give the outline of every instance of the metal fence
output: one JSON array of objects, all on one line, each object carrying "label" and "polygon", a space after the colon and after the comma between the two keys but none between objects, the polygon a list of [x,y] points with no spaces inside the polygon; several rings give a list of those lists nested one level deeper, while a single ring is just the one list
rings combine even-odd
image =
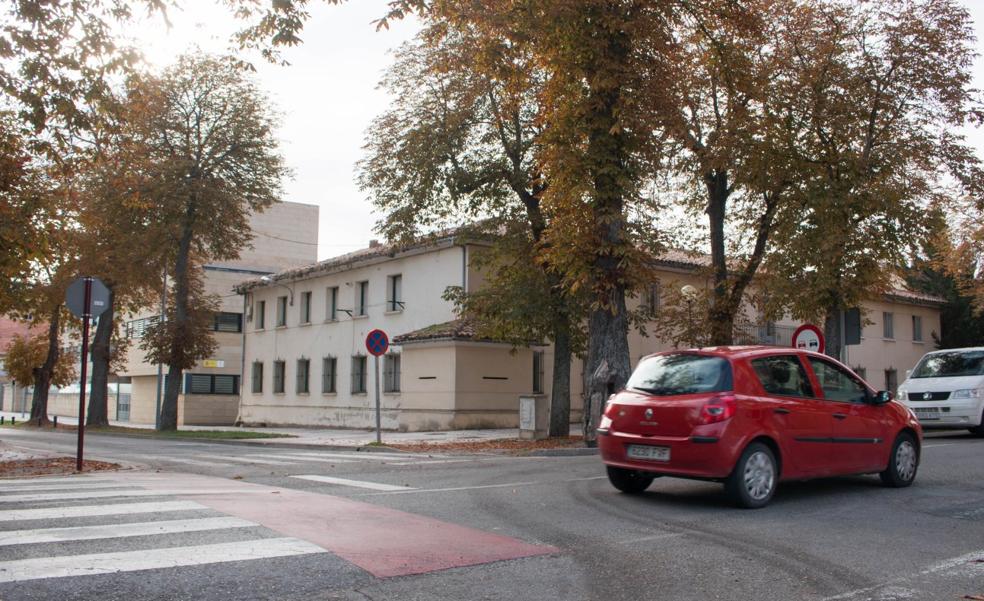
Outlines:
[{"label": "metal fence", "polygon": [[744,324],[736,326],[735,339],[735,343],[746,344],[757,344],[781,346],[792,346],[792,337],[796,329],[794,326],[782,326],[771,323],[766,323],[762,324]]}]

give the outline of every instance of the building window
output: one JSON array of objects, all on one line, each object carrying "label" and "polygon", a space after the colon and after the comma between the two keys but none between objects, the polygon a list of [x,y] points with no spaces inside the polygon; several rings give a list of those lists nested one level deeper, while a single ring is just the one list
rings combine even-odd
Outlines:
[{"label": "building window", "polygon": [[368,291],[369,281],[362,281],[357,283],[356,296],[356,305],[355,316],[363,316],[367,315],[368,301]]},{"label": "building window", "polygon": [[643,300],[644,310],[647,316],[654,317],[658,315],[660,306],[660,285],[658,281],[648,285],[645,291]]},{"label": "building window", "polygon": [[286,326],[287,304],[287,296],[282,296],[277,298],[277,304],[276,327],[282,327]]},{"label": "building window", "polygon": [[401,355],[393,353],[384,356],[384,392],[400,392],[401,362]]},{"label": "building window", "polygon": [[242,314],[238,313],[224,312],[219,312],[214,315],[213,320],[213,325],[212,330],[216,332],[221,332],[238,333],[242,331]]},{"label": "building window", "polygon": [[351,384],[351,389],[352,393],[360,394],[367,392],[367,357],[363,355],[361,356],[357,355],[352,357]]},{"label": "building window", "polygon": [[273,385],[273,393],[284,393],[285,389],[285,361],[279,360],[274,362]]},{"label": "building window", "polygon": [[923,342],[922,325],[922,320],[921,316],[913,315],[912,318],[912,340],[916,342]]},{"label": "building window", "polygon": [[233,395],[239,392],[238,380],[239,376],[233,375],[211,374],[189,374],[186,376],[185,391],[190,394],[200,394]]},{"label": "building window", "polygon": [[885,372],[885,389],[889,391],[894,395],[897,393],[897,369],[886,369]]},{"label": "building window", "polygon": [[542,394],[544,390],[544,351],[533,351],[533,393],[538,394]]},{"label": "building window", "polygon": [[894,317],[893,313],[889,312],[883,312],[883,338],[888,339],[894,339]]},{"label": "building window", "polygon": [[265,328],[265,301],[257,301],[256,306],[255,313],[256,329],[261,330]]},{"label": "building window", "polygon": [[336,393],[336,387],[337,357],[324,357],[323,360],[322,383],[322,393]]},{"label": "building window", "polygon": [[338,303],[338,287],[328,287],[326,296],[327,300],[326,315],[326,319],[330,321],[337,321]]},{"label": "building window", "polygon": [[307,394],[309,391],[309,374],[310,360],[306,358],[297,359],[296,378],[296,392],[302,394]]},{"label": "building window", "polygon": [[305,324],[310,323],[311,319],[311,308],[312,292],[306,291],[301,293],[300,318],[300,323]]},{"label": "building window", "polygon": [[402,276],[398,274],[388,277],[387,286],[387,310],[392,312],[397,311],[402,311],[404,307],[402,300]]},{"label": "building window", "polygon": [[130,339],[135,339],[142,338],[148,328],[159,321],[159,316],[153,316],[127,322],[125,330],[126,330],[126,337]]},{"label": "building window", "polygon": [[252,393],[262,393],[263,371],[263,363],[255,360],[252,364],[252,385],[251,389]]}]

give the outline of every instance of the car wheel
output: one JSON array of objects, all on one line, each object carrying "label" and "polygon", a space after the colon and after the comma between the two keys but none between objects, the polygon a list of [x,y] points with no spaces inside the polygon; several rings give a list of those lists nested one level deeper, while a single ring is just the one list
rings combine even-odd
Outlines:
[{"label": "car wheel", "polygon": [[607,466],[607,475],[612,485],[621,492],[629,494],[637,494],[646,490],[654,480],[655,476],[641,471]]},{"label": "car wheel", "polygon": [[984,413],[982,413],[981,422],[979,426],[967,428],[971,433],[979,437],[984,437]]},{"label": "car wheel", "polygon": [[725,489],[728,494],[740,507],[749,508],[760,508],[768,504],[774,494],[778,480],[778,466],[772,450],[764,444],[757,442],[752,442],[742,453],[733,471],[725,482]]},{"label": "car wheel", "polygon": [[913,483],[918,469],[919,455],[914,437],[906,431],[897,436],[892,447],[888,467],[879,474],[882,481],[887,485],[893,487],[907,487]]}]

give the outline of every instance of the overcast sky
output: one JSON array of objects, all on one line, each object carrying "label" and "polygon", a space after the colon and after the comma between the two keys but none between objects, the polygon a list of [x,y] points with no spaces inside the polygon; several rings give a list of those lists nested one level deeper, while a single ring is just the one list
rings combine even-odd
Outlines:
[{"label": "overcast sky", "polygon": [[[312,2],[311,17],[302,34],[304,44],[283,51],[291,66],[283,67],[256,61],[258,79],[284,117],[280,133],[283,154],[295,175],[286,185],[286,200],[320,205],[319,260],[366,246],[375,235],[371,232],[376,219],[364,195],[355,184],[355,163],[361,157],[364,134],[372,118],[387,108],[388,98],[375,87],[391,59],[389,51],[412,37],[419,27],[413,20],[393,23],[390,29],[377,32],[371,22],[385,13],[387,0],[355,0],[336,7]],[[223,51],[237,24],[226,9],[216,6],[213,0],[186,0],[184,8],[169,12],[172,27],[168,30],[158,19],[130,32],[153,65],[165,66],[181,53],[196,48],[216,52]],[[984,0],[962,0],[974,19],[978,38],[984,38]],[[984,89],[984,59],[979,58],[975,67],[976,87]],[[971,133],[980,151],[984,154],[984,133]],[[978,53],[984,52],[984,43],[978,42]]]}]

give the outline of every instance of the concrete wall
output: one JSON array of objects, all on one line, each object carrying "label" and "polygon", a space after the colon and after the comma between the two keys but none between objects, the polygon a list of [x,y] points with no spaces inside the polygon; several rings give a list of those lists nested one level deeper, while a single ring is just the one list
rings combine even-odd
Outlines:
[{"label": "concrete wall", "polygon": [[462,342],[456,345],[456,391],[455,406],[456,414],[451,426],[457,428],[491,428],[518,427],[519,396],[533,393],[533,351],[529,349],[512,349],[507,345]]}]

